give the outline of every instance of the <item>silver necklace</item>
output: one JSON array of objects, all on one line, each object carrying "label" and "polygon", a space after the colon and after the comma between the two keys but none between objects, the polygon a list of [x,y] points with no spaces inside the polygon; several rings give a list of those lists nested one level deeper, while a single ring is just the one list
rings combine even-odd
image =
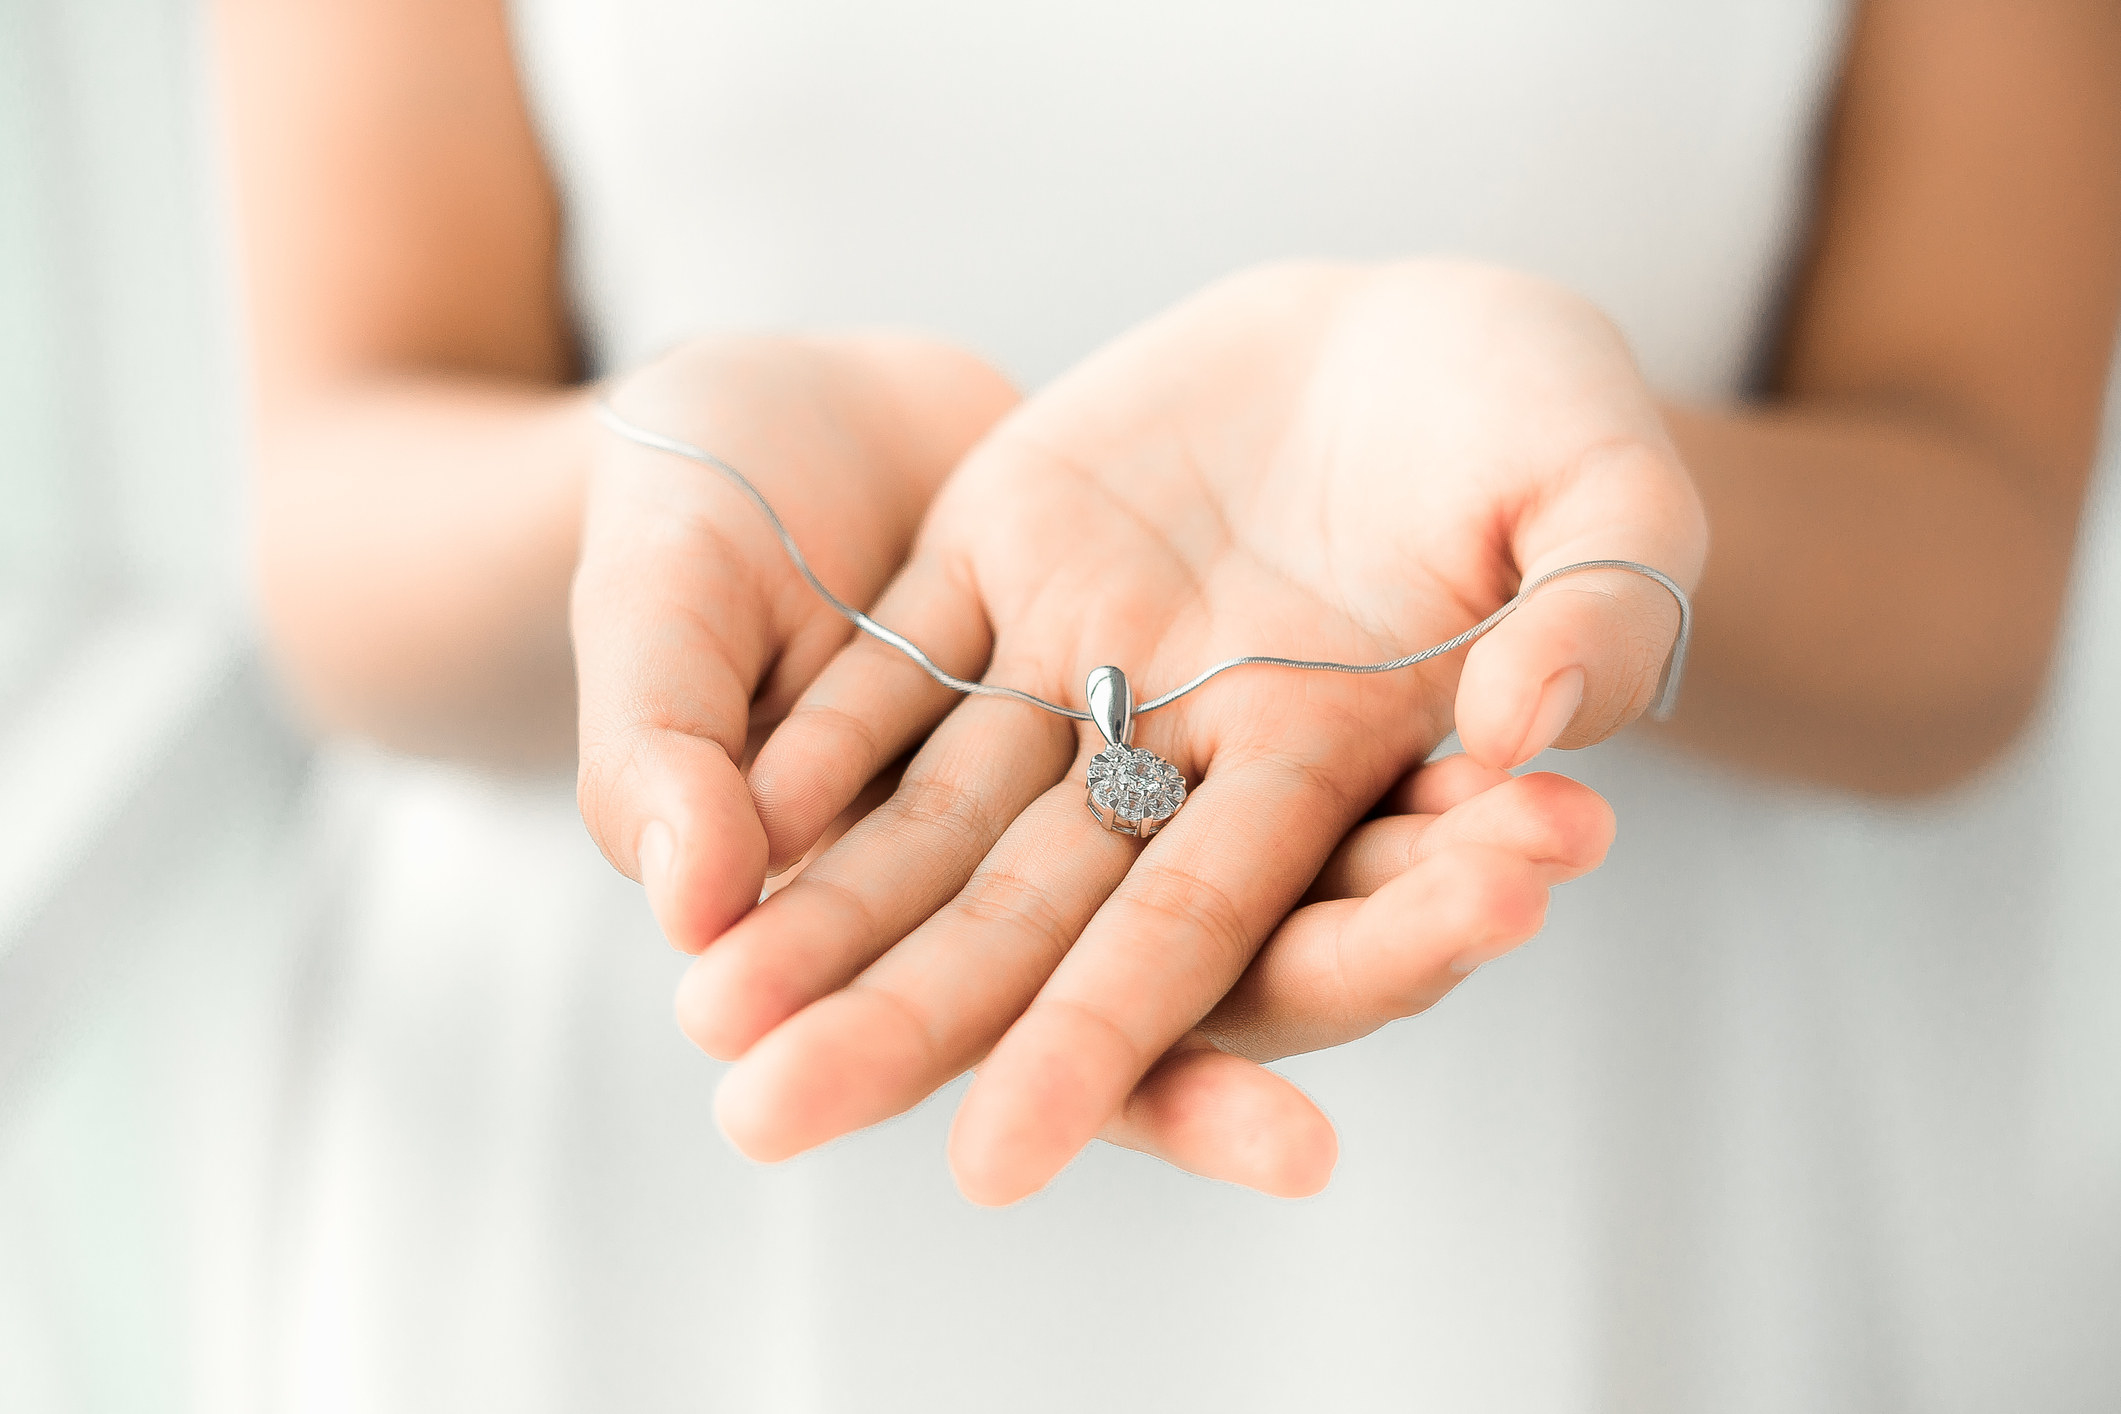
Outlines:
[{"label": "silver necklace", "polygon": [[633,424],[600,399],[595,414],[610,431],[639,445],[680,457],[712,469],[745,495],[766,519],[796,569],[822,599],[857,628],[906,656],[937,682],[961,694],[1012,698],[1065,718],[1093,723],[1107,744],[1089,763],[1086,782],[1090,812],[1110,831],[1146,838],[1156,833],[1183,805],[1188,790],[1182,773],[1154,753],[1130,744],[1134,718],[1168,706],[1232,668],[1255,665],[1350,674],[1374,674],[1401,670],[1454,651],[1485,635],[1550,580],[1581,571],[1612,568],[1646,576],[1670,592],[1680,609],[1680,626],[1650,713],[1657,720],[1669,718],[1676,704],[1691,636],[1692,612],[1689,595],[1670,576],[1647,564],[1616,558],[1565,564],[1522,585],[1518,593],[1483,620],[1449,640],[1399,658],[1366,665],[1247,654],[1217,662],[1181,686],[1137,706],[1126,674],[1115,665],[1094,668],[1086,681],[1084,710],[1069,707],[1012,687],[960,678],[938,666],[917,644],[840,599],[819,579],[776,511],[755,485],[726,461],[694,445]]}]

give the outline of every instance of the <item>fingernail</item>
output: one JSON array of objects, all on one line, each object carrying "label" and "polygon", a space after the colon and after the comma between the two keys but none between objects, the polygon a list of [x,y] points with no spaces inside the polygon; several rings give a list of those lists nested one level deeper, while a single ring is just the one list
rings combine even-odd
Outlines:
[{"label": "fingernail", "polygon": [[659,920],[663,920],[675,859],[675,836],[670,827],[660,821],[652,821],[643,827],[637,840],[637,863],[640,879],[649,901]]},{"label": "fingernail", "polygon": [[1512,766],[1521,765],[1552,745],[1573,718],[1581,704],[1586,683],[1585,672],[1581,667],[1571,667],[1554,674],[1544,685],[1530,728]]}]

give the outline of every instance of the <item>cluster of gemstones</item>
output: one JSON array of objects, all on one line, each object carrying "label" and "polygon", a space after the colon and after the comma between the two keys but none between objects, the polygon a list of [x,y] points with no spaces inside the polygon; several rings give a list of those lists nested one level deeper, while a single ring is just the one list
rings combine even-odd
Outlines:
[{"label": "cluster of gemstones", "polygon": [[1151,751],[1113,743],[1092,758],[1087,771],[1090,811],[1109,829],[1147,838],[1175,813],[1185,800],[1186,788],[1182,773]]}]

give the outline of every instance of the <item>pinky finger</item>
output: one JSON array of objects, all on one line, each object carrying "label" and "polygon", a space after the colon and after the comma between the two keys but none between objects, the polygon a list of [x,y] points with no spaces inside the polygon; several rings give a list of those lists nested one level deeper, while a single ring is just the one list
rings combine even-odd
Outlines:
[{"label": "pinky finger", "polygon": [[1388,882],[1369,897],[1311,904],[1290,915],[1270,938],[1239,982],[1201,1024],[1200,1030],[1227,1051],[1262,1061],[1343,1044],[1432,1006],[1477,967],[1519,946],[1540,931],[1547,908],[1549,872],[1515,852],[1469,843],[1441,851]]},{"label": "pinky finger", "polygon": [[1146,1075],[1100,1137],[1196,1173],[1284,1197],[1305,1197],[1325,1187],[1337,1159],[1337,1137],[1325,1115],[1295,1085],[1257,1062],[1345,1043],[1434,1004],[1476,967],[1536,935],[1544,919],[1550,872],[1511,850],[1468,844],[1439,851],[1362,899],[1337,899],[1300,908],[1272,935],[1240,982],[1195,1031]]},{"label": "pinky finger", "polygon": [[1150,1070],[1100,1135],[1105,1141],[1146,1153],[1200,1176],[1242,1185],[1273,1196],[1296,1198],[1318,1193],[1330,1179],[1338,1153],[1337,1136],[1321,1110],[1291,1082],[1248,1059],[1216,1049],[1196,1034],[1175,1048]]}]

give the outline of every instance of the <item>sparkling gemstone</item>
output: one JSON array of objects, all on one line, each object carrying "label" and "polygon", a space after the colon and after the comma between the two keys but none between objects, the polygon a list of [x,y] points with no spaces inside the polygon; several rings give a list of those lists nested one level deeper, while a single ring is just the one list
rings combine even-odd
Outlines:
[{"label": "sparkling gemstone", "polygon": [[1110,830],[1147,837],[1161,827],[1185,801],[1186,787],[1182,773],[1149,750],[1114,744],[1094,756],[1088,766],[1087,777],[1090,811]]}]

